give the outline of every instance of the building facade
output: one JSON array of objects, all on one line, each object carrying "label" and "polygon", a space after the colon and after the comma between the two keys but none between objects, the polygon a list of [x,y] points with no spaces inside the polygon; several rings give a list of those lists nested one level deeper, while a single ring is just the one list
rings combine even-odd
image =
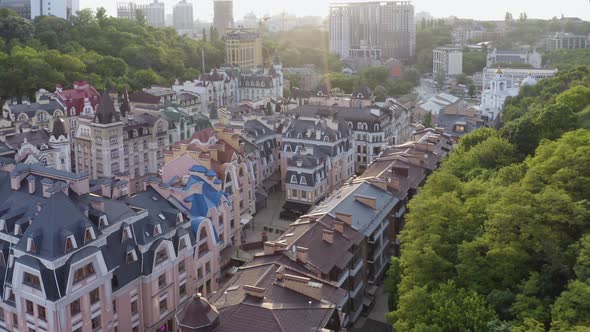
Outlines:
[{"label": "building facade", "polygon": [[214,0],[214,10],[213,27],[216,29],[220,36],[225,36],[226,30],[234,27],[233,6],[233,0]]},{"label": "building facade", "polygon": [[499,66],[503,65],[515,65],[522,64],[531,66],[533,68],[542,68],[542,61],[543,59],[541,54],[535,50],[531,51],[527,50],[499,50],[494,48],[488,52],[486,63],[486,67],[490,68]]},{"label": "building facade", "polygon": [[93,117],[80,116],[80,123],[74,138],[74,148],[76,168],[78,172],[84,171],[90,173],[93,179],[117,176],[127,176],[131,183],[130,189],[132,193],[140,191],[146,178],[158,173],[159,169],[164,165],[164,151],[169,146],[168,135],[169,124],[163,119],[147,113],[137,114],[129,114],[128,101],[124,101],[121,105],[117,105],[108,94],[104,93],[101,97],[98,109]]},{"label": "building facade", "polygon": [[445,78],[451,76],[455,76],[463,73],[462,69],[463,59],[463,52],[461,48],[451,47],[438,47],[433,50],[433,77],[438,78]]},{"label": "building facade", "polygon": [[414,21],[414,7],[411,2],[401,1],[388,1],[384,2],[360,2],[332,4],[330,8],[330,37],[329,50],[343,59],[359,57],[373,58],[377,59],[382,58],[386,59],[393,58],[404,61],[412,60],[415,56],[416,42],[416,29]]},{"label": "building facade", "polygon": [[568,33],[560,32],[561,33],[556,33],[552,36],[545,38],[545,49],[549,52],[561,49],[581,49],[590,48],[590,34],[586,35],[577,35],[572,33]]},{"label": "building facade", "polygon": [[30,8],[31,14],[30,19],[33,19],[39,16],[54,16],[68,20],[80,10],[79,4],[79,0],[60,0],[56,1],[43,0],[39,1],[31,1]]},{"label": "building facade", "polygon": [[165,27],[166,23],[165,22],[165,6],[164,2],[158,2],[158,0],[154,0],[154,2],[147,4],[146,9],[146,23],[151,26],[158,27]]},{"label": "building facade", "polygon": [[0,174],[0,206],[2,241],[1,267],[6,278],[2,279],[3,299],[0,303],[0,327],[12,331],[174,331],[176,308],[187,301],[198,289],[198,282],[205,278],[213,278],[219,257],[218,243],[213,231],[211,219],[205,216],[194,217],[190,212],[192,208],[191,203],[186,203],[189,208],[171,202],[151,187],[135,195],[130,195],[127,181],[106,179],[91,184],[90,174],[59,171],[37,165],[3,165]]},{"label": "building facade", "polygon": [[138,4],[134,2],[117,2],[117,18],[122,18],[132,20],[136,20],[138,12],[142,11],[144,18],[146,14],[147,5],[143,4]]},{"label": "building facade", "polygon": [[226,63],[236,65],[243,70],[250,70],[263,65],[262,52],[262,41],[259,34],[256,30],[252,29],[239,28],[237,29],[228,29],[224,35],[226,54]]},{"label": "building facade", "polygon": [[191,32],[194,28],[193,9],[193,5],[185,0],[182,0],[173,7],[173,25],[176,30],[180,33]]}]

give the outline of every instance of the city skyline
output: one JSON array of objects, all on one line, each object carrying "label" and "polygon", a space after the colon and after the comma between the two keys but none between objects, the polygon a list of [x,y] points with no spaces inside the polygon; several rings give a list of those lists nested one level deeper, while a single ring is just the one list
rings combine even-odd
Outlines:
[{"label": "city skyline", "polygon": [[[471,6],[465,6],[466,0],[450,0],[443,3],[433,0],[417,0],[412,2],[416,9],[415,13],[428,12],[435,17],[443,17],[456,16],[462,18],[471,18],[481,20],[502,20],[506,11],[510,12],[515,16],[522,12],[526,12],[529,18],[538,18],[549,19],[554,16],[579,17],[586,20],[590,20],[590,4],[584,0],[567,0],[560,2],[548,3],[538,7],[536,2],[529,0],[520,1],[498,0],[493,7],[486,7],[486,11],[476,10]],[[297,2],[262,0],[234,0],[234,16],[236,20],[241,20],[243,16],[251,12],[259,16],[271,15],[285,12],[299,16],[318,16],[327,17],[329,4],[336,2],[352,2],[350,1],[311,0],[302,0]],[[198,0],[193,2],[195,20],[213,22],[213,0]],[[109,15],[116,16],[116,6],[117,0],[107,0],[100,3]],[[99,7],[96,3],[89,0],[80,0],[80,8],[95,8]],[[169,0],[164,0],[167,13],[172,13],[172,7],[179,1]],[[141,3],[149,3],[153,1],[135,1]]]}]

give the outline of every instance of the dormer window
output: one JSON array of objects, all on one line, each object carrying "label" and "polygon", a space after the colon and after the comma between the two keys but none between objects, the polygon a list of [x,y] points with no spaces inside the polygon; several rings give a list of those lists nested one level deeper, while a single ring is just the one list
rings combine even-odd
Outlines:
[{"label": "dormer window", "polygon": [[297,179],[296,175],[292,175],[291,178],[291,183],[297,184]]},{"label": "dormer window", "polygon": [[178,213],[176,219],[177,219],[177,223],[181,223],[184,222],[184,218],[182,214],[183,213]]},{"label": "dormer window", "polygon": [[109,224],[109,220],[108,220],[106,215],[103,215],[98,218],[98,226],[101,227],[107,227]]},{"label": "dormer window", "polygon": [[132,236],[131,230],[129,226],[127,226],[123,229],[122,236],[122,242],[126,241],[126,240],[134,238]]},{"label": "dormer window", "polygon": [[72,235],[70,235],[66,237],[65,252],[67,253],[77,248],[77,247],[74,236]]},{"label": "dormer window", "polygon": [[88,227],[85,231],[84,243],[87,243],[91,241],[96,239],[95,232],[94,234],[94,230],[92,227]]},{"label": "dormer window", "polygon": [[126,255],[126,260],[127,264],[129,264],[137,261],[138,258],[135,249],[128,251]]},{"label": "dormer window", "polygon": [[300,182],[301,185],[307,185],[307,182],[305,176],[302,176]]},{"label": "dormer window", "polygon": [[6,221],[4,219],[0,219],[0,231],[6,231]]},{"label": "dormer window", "polygon": [[16,223],[14,230],[14,235],[22,235],[22,233],[21,226],[17,224]]},{"label": "dormer window", "polygon": [[32,238],[28,238],[27,241],[27,252],[36,253],[36,248],[34,240]]},{"label": "dormer window", "polygon": [[158,235],[162,233],[161,225],[159,224],[158,224],[154,226],[154,232],[153,230],[154,236],[157,235]]},{"label": "dormer window", "polygon": [[179,246],[178,250],[180,251],[188,247],[187,241],[186,237],[182,238],[181,238],[179,242]]},{"label": "dormer window", "polygon": [[6,262],[4,256],[4,254],[0,253],[0,267],[4,267],[6,266]]}]

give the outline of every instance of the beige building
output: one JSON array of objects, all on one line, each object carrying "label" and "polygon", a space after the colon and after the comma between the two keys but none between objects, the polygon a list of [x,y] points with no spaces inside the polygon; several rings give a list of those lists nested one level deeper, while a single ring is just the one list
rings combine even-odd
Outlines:
[{"label": "beige building", "polygon": [[258,32],[253,29],[239,28],[237,29],[229,29],[225,35],[226,57],[226,62],[229,64],[236,65],[243,69],[254,69],[258,66],[263,66],[262,49],[262,40]]},{"label": "beige building", "polygon": [[164,165],[164,151],[168,146],[168,122],[163,119],[147,113],[128,115],[129,103],[125,102],[118,108],[108,94],[102,94],[96,113],[88,117],[80,116],[79,123],[74,140],[75,165],[77,170],[89,172],[93,179],[116,176],[128,176],[131,182],[130,192],[134,193],[142,190],[144,178],[157,174],[159,169]]}]

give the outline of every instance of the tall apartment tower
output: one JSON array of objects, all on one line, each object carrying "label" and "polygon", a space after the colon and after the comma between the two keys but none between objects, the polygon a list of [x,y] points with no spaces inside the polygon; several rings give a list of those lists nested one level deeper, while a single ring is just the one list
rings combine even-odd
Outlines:
[{"label": "tall apartment tower", "polygon": [[146,5],[140,5],[133,2],[117,2],[117,18],[123,18],[131,20],[137,20],[137,11],[142,11],[145,17],[146,11]]},{"label": "tall apartment tower", "polygon": [[15,12],[20,16],[27,19],[31,19],[31,0],[0,0],[0,9],[6,8],[11,10]]},{"label": "tall apartment tower", "polygon": [[227,29],[233,28],[234,24],[233,11],[233,0],[214,0],[214,17],[213,26],[218,32],[220,36],[224,35]]},{"label": "tall apartment tower", "polygon": [[30,10],[30,19],[33,19],[39,16],[54,16],[59,17],[64,19],[68,19],[78,11],[79,11],[79,0],[40,0],[38,1],[31,1]]},{"label": "tall apartment tower", "polygon": [[154,1],[146,6],[146,21],[148,25],[156,27],[165,27],[165,6],[164,2],[158,2],[158,0],[154,0]]},{"label": "tall apartment tower", "polygon": [[462,70],[463,53],[462,48],[458,47],[438,47],[433,50],[433,77],[438,78],[445,78],[449,76],[455,76],[463,73],[463,68]]},{"label": "tall apartment tower", "polygon": [[414,14],[414,7],[410,1],[383,1],[379,2],[366,2],[336,3],[331,5],[330,12],[330,51],[339,55],[341,59],[352,58],[366,58],[385,59],[394,58],[399,60],[408,61],[415,57],[416,39],[416,32]]},{"label": "tall apartment tower", "polygon": [[193,5],[185,0],[183,0],[174,6],[173,11],[173,25],[175,29],[179,32],[184,32],[193,30],[194,26],[193,13]]}]

